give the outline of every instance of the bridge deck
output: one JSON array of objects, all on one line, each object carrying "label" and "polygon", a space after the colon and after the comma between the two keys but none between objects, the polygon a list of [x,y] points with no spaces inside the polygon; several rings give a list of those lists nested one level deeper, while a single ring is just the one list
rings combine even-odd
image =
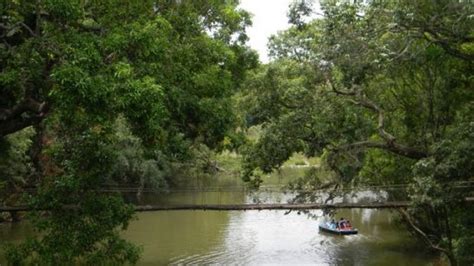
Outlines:
[{"label": "bridge deck", "polygon": [[[317,209],[336,208],[343,209],[366,208],[374,209],[389,208],[399,208],[406,207],[410,204],[407,202],[390,202],[382,203],[376,202],[378,203],[345,203],[323,204],[299,204],[279,203],[271,204],[267,203],[257,204],[193,204],[171,205],[136,205],[135,210],[140,212],[151,211],[161,211],[184,210],[211,210],[215,211],[250,210],[306,210]],[[32,210],[27,206],[0,206],[0,212],[7,212],[30,211]],[[65,208],[75,209],[75,206],[66,206]]]},{"label": "bridge deck", "polygon": [[136,211],[155,211],[178,210],[212,210],[216,211],[249,210],[307,210],[318,209],[335,208],[344,209],[365,208],[369,208],[373,209],[377,208],[397,208],[406,207],[410,204],[407,202],[392,202],[388,203],[348,203],[326,204],[296,204],[282,203],[270,204],[266,203],[258,204],[216,204],[194,205],[174,205],[166,206],[146,205],[136,206]]},{"label": "bridge deck", "polygon": [[[359,208],[368,209],[407,208],[410,203],[407,201],[401,201],[397,202],[383,202],[361,203],[333,203],[323,204],[309,203],[301,204],[279,203],[244,204],[191,204],[169,205],[135,205],[135,210],[139,212],[154,211],[194,210],[230,211],[261,210],[302,210],[325,209],[331,208],[336,209],[355,209]],[[8,212],[31,211],[32,209],[27,206],[0,206],[0,212]],[[474,197],[468,197],[464,200],[469,203],[474,203]],[[78,206],[65,206],[64,209],[74,209]]]}]

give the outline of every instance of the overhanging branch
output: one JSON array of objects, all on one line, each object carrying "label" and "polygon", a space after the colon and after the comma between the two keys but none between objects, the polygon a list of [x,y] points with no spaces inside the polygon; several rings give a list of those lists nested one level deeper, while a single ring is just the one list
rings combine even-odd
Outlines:
[{"label": "overhanging branch", "polygon": [[415,232],[423,238],[430,246],[432,248],[439,251],[447,254],[448,252],[449,254],[448,250],[445,249],[440,247],[431,241],[431,240],[427,234],[417,226],[415,224],[406,210],[402,208],[398,208],[399,211]]},{"label": "overhanging branch", "polygon": [[25,112],[31,111],[31,112],[39,114],[44,111],[46,106],[45,102],[39,102],[35,100],[32,98],[27,98],[22,101],[16,105],[9,109],[6,109],[0,110],[0,122],[13,119],[18,116]]},{"label": "overhanging branch", "polygon": [[46,102],[39,102],[31,98],[26,98],[21,102],[14,106],[9,109],[0,110],[0,137],[13,133],[22,129],[40,122],[46,116],[47,110],[47,106]]},{"label": "overhanging branch", "polygon": [[383,140],[385,142],[363,141],[340,146],[333,149],[337,152],[345,150],[368,148],[376,148],[383,149],[402,156],[414,159],[420,159],[428,156],[428,152],[397,143],[396,138],[385,130],[385,114],[383,109],[371,100],[367,98],[361,87],[358,85],[354,85],[348,90],[343,90],[337,89],[332,82],[328,77],[327,83],[332,91],[339,95],[350,97],[349,101],[354,104],[362,106],[371,111],[377,114],[377,128],[379,135]]},{"label": "overhanging branch", "polygon": [[45,116],[46,115],[42,114],[41,115],[37,115],[29,117],[23,118],[25,117],[19,117],[15,119],[4,121],[6,122],[0,122],[0,137],[2,137],[12,133],[16,132],[25,128],[41,122],[44,118]]}]

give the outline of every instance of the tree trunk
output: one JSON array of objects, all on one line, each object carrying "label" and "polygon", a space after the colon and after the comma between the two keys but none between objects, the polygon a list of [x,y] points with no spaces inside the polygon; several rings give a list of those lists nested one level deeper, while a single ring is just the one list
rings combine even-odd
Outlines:
[{"label": "tree trunk", "polygon": [[447,257],[451,266],[458,266],[458,263],[456,258],[452,252],[451,250],[450,252],[446,252],[445,254]]},{"label": "tree trunk", "polygon": [[[30,158],[33,166],[32,181],[35,183],[39,183],[43,174],[43,164],[41,160],[41,153],[43,149],[44,125],[41,123],[34,126],[35,132],[35,134],[32,139],[32,144],[29,151]],[[30,184],[28,185],[32,185],[34,184]]]}]

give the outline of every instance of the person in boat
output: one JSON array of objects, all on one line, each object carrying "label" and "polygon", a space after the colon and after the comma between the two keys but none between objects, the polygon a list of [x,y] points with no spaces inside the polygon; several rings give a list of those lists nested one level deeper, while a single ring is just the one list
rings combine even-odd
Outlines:
[{"label": "person in boat", "polygon": [[352,226],[349,220],[347,220],[345,224],[345,227],[348,229],[352,229]]},{"label": "person in boat", "polygon": [[346,220],[342,217],[341,217],[338,223],[339,227],[339,229],[344,229],[346,226]]},{"label": "person in boat", "polygon": [[337,228],[337,224],[333,218],[330,223],[330,228],[333,229]]}]

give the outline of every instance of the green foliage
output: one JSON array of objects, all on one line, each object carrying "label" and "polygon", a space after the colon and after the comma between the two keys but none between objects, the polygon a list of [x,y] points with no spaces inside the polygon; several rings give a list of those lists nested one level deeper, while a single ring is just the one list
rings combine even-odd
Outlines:
[{"label": "green foliage", "polygon": [[[138,260],[139,248],[119,238],[119,230],[126,229],[133,214],[133,207],[125,204],[121,198],[100,193],[97,189],[104,183],[114,161],[114,153],[110,146],[113,136],[110,132],[111,127],[104,123],[101,129],[91,128],[80,131],[86,125],[77,123],[73,125],[67,125],[61,129],[62,135],[56,138],[56,144],[60,147],[50,151],[51,159],[58,170],[47,176],[40,189],[30,200],[31,207],[37,211],[31,219],[40,233],[42,238],[29,240],[17,247],[7,250],[7,257],[11,263],[58,264],[65,261],[75,263],[122,263],[127,262],[134,263]],[[49,210],[48,216],[44,216],[41,210]]]},{"label": "green foliage", "polygon": [[35,131],[31,128],[27,128],[12,135],[10,135],[6,138],[0,140],[0,191],[7,190],[1,193],[0,201],[4,204],[17,204],[20,199],[20,195],[21,189],[17,188],[27,183],[32,171],[32,167],[28,152],[32,141],[30,139]]},{"label": "green foliage", "polygon": [[305,24],[304,19],[308,17],[312,12],[313,10],[312,1],[301,0],[297,0],[292,2],[289,7],[289,11],[288,13],[289,23],[298,26],[296,27],[301,28],[306,25]]},{"label": "green foliage", "polygon": [[[271,38],[270,53],[275,60],[251,75],[246,83],[248,99],[246,103],[248,125],[262,125],[262,135],[247,147],[244,158],[243,179],[249,181],[259,180],[255,173],[276,170],[294,152],[303,152],[308,155],[321,155],[325,169],[317,169],[291,187],[297,189],[340,188],[362,184],[385,185],[401,185],[397,191],[387,191],[391,199],[406,200],[407,194],[413,205],[407,213],[401,212],[408,229],[434,249],[445,254],[452,264],[473,262],[466,251],[472,243],[472,233],[468,233],[471,224],[461,217],[470,217],[464,198],[472,195],[470,188],[460,185],[472,181],[473,149],[472,125],[473,77],[473,40],[472,5],[466,2],[435,2],[421,1],[340,3],[333,1],[321,1],[324,18],[306,22],[304,17],[313,11],[306,1],[296,1],[289,15],[295,26]],[[301,193],[295,200],[315,200],[315,193]]]},{"label": "green foliage", "polygon": [[[249,13],[237,9],[238,1],[167,1],[157,0],[135,1],[78,1],[58,0],[36,1],[8,1],[0,2],[0,95],[0,145],[9,143],[18,150],[9,149],[2,159],[1,170],[15,162],[22,167],[10,168],[6,183],[23,176],[29,164],[24,143],[34,140],[33,147],[42,147],[32,158],[41,181],[38,194],[31,198],[31,206],[37,210],[49,210],[46,216],[38,214],[33,221],[41,237],[9,249],[8,257],[12,264],[120,264],[137,262],[139,251],[135,246],[119,238],[119,229],[126,229],[134,209],[122,201],[119,195],[105,195],[98,191],[105,186],[126,184],[143,187],[166,188],[172,163],[195,158],[192,147],[219,147],[226,136],[234,134],[237,120],[232,110],[232,95],[238,91],[247,69],[257,66],[256,54],[245,45],[245,28],[250,24]],[[29,126],[41,127],[38,138],[5,139],[4,137]]]},{"label": "green foliage", "polygon": [[323,82],[322,73],[312,68],[310,64],[287,58],[283,58],[259,69],[256,73],[250,75],[246,85],[248,93],[245,97],[250,100],[244,102],[248,111],[247,116],[248,126],[259,122],[263,128],[260,138],[254,143],[250,143],[244,152],[243,174],[245,180],[251,175],[255,168],[259,168],[267,173],[278,168],[295,152],[301,152],[309,156],[320,156],[326,146],[336,145],[356,140],[373,132],[370,128],[372,122],[367,120],[362,111],[344,103],[341,99],[333,97],[328,89],[318,84]]},{"label": "green foliage", "polygon": [[472,101],[457,112],[456,122],[447,129],[446,138],[433,146],[434,154],[433,158],[435,163],[433,164],[434,169],[430,169],[434,176],[439,180],[446,181],[464,180],[467,178],[472,178],[474,170],[474,158],[472,155],[474,151],[474,107]]},{"label": "green foliage", "polygon": [[115,123],[116,139],[112,147],[116,154],[116,159],[112,164],[112,169],[110,175],[110,183],[127,187],[150,188],[164,190],[168,185],[165,179],[167,174],[166,167],[167,162],[162,154],[155,154],[147,157],[146,152],[141,140],[137,137],[133,136],[123,117],[119,117]]},{"label": "green foliage", "polygon": [[[37,239],[30,239],[18,247],[10,246],[7,250],[7,259],[12,264],[35,264],[44,265],[59,264],[66,262],[77,264],[95,265],[100,264],[112,265],[138,262],[140,249],[120,238],[118,227],[123,230],[127,227],[129,221],[133,214],[133,206],[127,206],[118,198],[105,197],[97,195],[85,195],[86,199],[81,200],[80,210],[70,209],[66,210],[57,203],[50,203],[50,207],[57,209],[46,219],[37,216],[38,227],[45,233],[44,237]],[[68,184],[63,183],[61,189],[56,189],[55,193],[66,193]],[[36,202],[33,204],[39,204],[44,207],[43,203]]]},{"label": "green foliage", "polygon": [[406,180],[406,173],[411,171],[411,168],[414,164],[413,160],[401,157],[382,150],[374,150],[376,149],[367,151],[364,160],[364,164],[358,175],[357,182],[360,184],[380,184],[384,185],[399,184],[403,184]]}]

